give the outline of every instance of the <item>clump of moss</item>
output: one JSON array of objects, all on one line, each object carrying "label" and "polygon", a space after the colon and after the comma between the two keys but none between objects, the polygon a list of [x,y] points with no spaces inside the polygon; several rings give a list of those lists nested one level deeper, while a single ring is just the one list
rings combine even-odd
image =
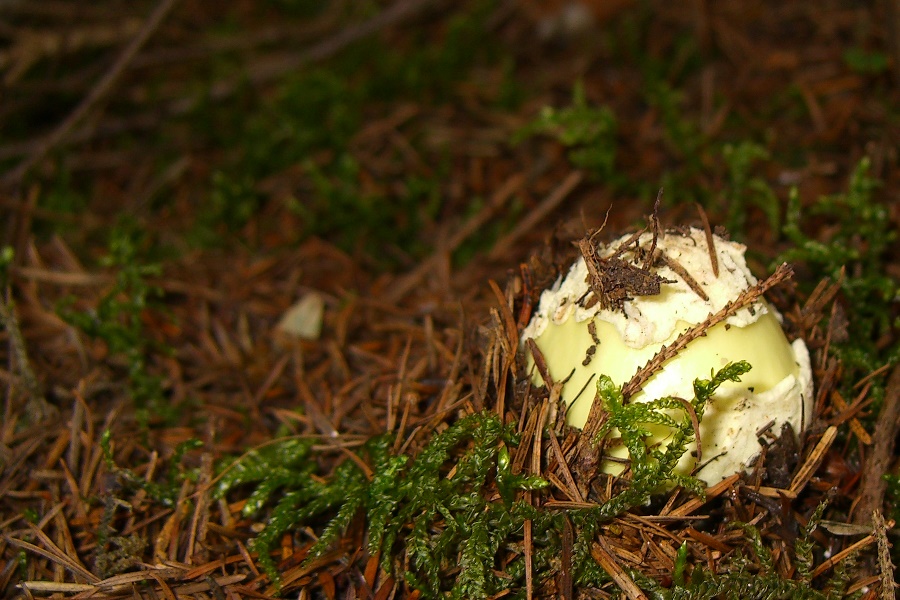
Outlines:
[{"label": "clump of moss", "polygon": [[[273,503],[263,528],[252,545],[271,580],[279,582],[279,570],[270,553],[277,540],[303,526],[328,523],[317,530],[318,539],[307,547],[307,565],[334,549],[361,516],[365,524],[364,545],[369,557],[380,556],[382,570],[427,597],[484,598],[503,593],[524,594],[527,572],[524,530],[528,521],[532,532],[528,552],[535,589],[554,590],[567,527],[574,529],[571,563],[574,584],[584,589],[597,589],[613,581],[591,554],[591,548],[602,528],[624,513],[645,505],[656,492],[675,483],[702,495],[698,480],[677,474],[674,469],[694,436],[694,426],[685,405],[669,397],[646,403],[623,403],[621,391],[603,376],[596,389],[609,414],[608,428],[618,428],[631,460],[630,478],[619,481],[619,493],[591,508],[555,509],[526,501],[522,492],[543,493],[547,479],[513,472],[509,451],[521,442],[520,436],[489,412],[466,416],[432,438],[416,456],[393,453],[393,436],[379,436],[366,443],[358,454],[363,462],[347,459],[326,475],[318,474],[321,459],[310,441],[296,438],[284,439],[247,454],[224,471],[215,490],[219,497],[247,484],[253,488],[243,509],[245,516],[256,516]],[[773,569],[763,578],[751,572],[751,561],[739,558],[727,569],[715,574],[697,566],[686,580],[686,563],[681,565],[680,583],[667,590],[640,573],[629,573],[637,583],[660,598],[714,597],[736,586],[751,598],[803,590],[809,582],[785,580]],[[700,419],[711,394],[725,381],[735,381],[751,367],[742,361],[726,366],[707,380],[696,380],[691,407]],[[670,428],[669,444],[662,449],[648,442],[647,425]],[[757,535],[754,551],[758,562],[772,559]],[[811,564],[812,542],[797,550],[805,553],[798,564]],[[808,599],[829,597],[809,590]]]},{"label": "clump of moss", "polygon": [[[838,336],[831,346],[844,365],[846,381],[852,382],[886,364],[896,364],[900,358],[900,345],[885,345],[881,342],[900,327],[900,283],[884,272],[884,264],[897,239],[897,233],[892,224],[887,206],[873,195],[880,183],[869,175],[870,160],[862,159],[851,175],[847,192],[823,197],[806,209],[808,215],[834,225],[816,229],[827,232],[827,238],[818,238],[805,232],[802,227],[799,196],[795,189],[790,195],[783,232],[794,246],[777,257],[776,262],[788,261],[804,264],[817,275],[841,282],[844,308],[842,314],[853,315],[853,335]],[[873,397],[880,398],[884,388],[877,384],[873,391]]]},{"label": "clump of moss", "polygon": [[91,338],[103,341],[114,359],[124,362],[129,396],[134,402],[139,422],[147,426],[152,415],[162,417],[162,421],[170,422],[177,417],[178,409],[166,400],[161,377],[151,372],[149,361],[154,353],[170,351],[154,341],[143,320],[145,311],[160,307],[161,290],[150,279],[161,274],[160,264],[146,262],[140,254],[145,235],[136,224],[124,221],[111,230],[108,243],[108,253],[102,260],[102,265],[115,271],[114,282],[91,309],[75,310],[75,297],[64,298],[57,310],[62,318]]},{"label": "clump of moss", "polygon": [[[493,570],[497,554],[513,538],[520,536],[524,520],[537,517],[535,509],[513,498],[518,490],[539,489],[547,484],[540,478],[511,473],[505,448],[518,442],[518,436],[493,415],[481,412],[462,419],[434,437],[415,458],[391,452],[392,436],[379,436],[367,442],[361,454],[371,469],[371,480],[357,462],[348,460],[341,464],[325,480],[316,475],[311,443],[296,439],[284,440],[250,453],[225,471],[216,489],[220,497],[236,487],[249,484],[256,486],[244,508],[245,515],[255,515],[277,494],[279,498],[267,519],[266,526],[252,544],[272,581],[279,581],[277,566],[268,554],[276,539],[300,525],[327,516],[329,522],[309,552],[309,561],[321,556],[338,541],[354,518],[364,513],[367,525],[366,548],[370,556],[382,556],[382,567],[388,573],[398,570],[392,558],[399,552],[405,557],[401,574],[410,586],[432,597],[448,590],[457,597],[482,597],[507,589],[511,582]],[[448,585],[447,569],[458,562],[466,568]],[[490,489],[496,489],[504,500],[497,502],[490,497]]]},{"label": "clump of moss", "polygon": [[615,115],[608,106],[593,106],[588,103],[583,83],[578,82],[573,88],[571,105],[563,108],[544,107],[534,119],[514,136],[513,142],[518,143],[528,138],[540,135],[553,137],[568,149],[568,157],[573,166],[584,170],[597,178],[607,181],[615,176],[615,162],[617,151],[617,142],[616,137],[617,127]]}]

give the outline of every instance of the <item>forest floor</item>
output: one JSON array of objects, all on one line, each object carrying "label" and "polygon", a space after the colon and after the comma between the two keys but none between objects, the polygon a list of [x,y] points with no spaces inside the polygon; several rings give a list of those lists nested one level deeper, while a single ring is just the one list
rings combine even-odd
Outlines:
[{"label": "forest floor", "polygon": [[[406,598],[410,597],[687,598],[741,597],[892,598],[900,482],[894,444],[900,424],[900,250],[900,154],[900,5],[896,2],[732,2],[445,0],[304,1],[108,0],[85,2],[0,3],[0,177],[3,383],[6,391],[0,427],[0,596],[14,598]],[[645,224],[659,194],[662,228],[710,223],[747,245],[750,268],[763,280],[782,259],[793,263],[795,276],[768,294],[784,315],[788,336],[806,339],[814,367],[817,414],[794,448],[773,444],[755,468],[698,494],[683,488],[637,498],[637,479],[600,476],[590,483],[575,463],[579,433],[547,421],[552,402],[528,377],[518,342],[540,293],[577,254],[576,241],[597,228],[607,240]],[[777,459],[790,471],[782,484],[765,467]]]}]

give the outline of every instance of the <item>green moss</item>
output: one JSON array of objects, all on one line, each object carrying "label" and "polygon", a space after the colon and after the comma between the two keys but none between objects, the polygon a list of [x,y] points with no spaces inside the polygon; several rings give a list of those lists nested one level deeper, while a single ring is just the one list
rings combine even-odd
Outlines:
[{"label": "green moss", "polygon": [[742,529],[751,546],[753,557],[740,550],[726,563],[719,563],[715,572],[700,564],[694,567],[689,579],[683,583],[672,577],[675,585],[667,590],[656,583],[648,580],[648,589],[654,597],[663,600],[710,600],[715,599],[738,600],[751,599],[768,600],[772,599],[797,600],[837,600],[862,596],[862,591],[852,595],[846,594],[854,563],[852,557],[846,559],[839,564],[830,578],[819,588],[812,586],[812,557],[815,544],[812,535],[822,517],[826,506],[823,502],[813,512],[795,545],[794,552],[794,563],[797,568],[797,576],[793,579],[785,579],[779,575],[772,552],[764,544],[760,531],[751,525],[735,523],[730,526]]},{"label": "green moss", "polygon": [[[878,340],[893,328],[900,327],[900,322],[895,315],[900,296],[900,283],[884,272],[884,265],[898,235],[891,222],[887,206],[873,195],[881,183],[869,176],[869,159],[863,159],[854,170],[846,193],[823,197],[805,210],[821,222],[816,231],[827,231],[827,238],[814,237],[803,230],[799,196],[795,189],[790,195],[783,232],[795,247],[779,255],[777,262],[785,261],[803,263],[814,273],[815,279],[804,283],[809,287],[815,285],[821,276],[843,281],[841,286],[847,312],[852,318],[853,333],[844,340],[832,344],[831,348],[841,359],[845,368],[845,381],[852,385],[859,377],[887,364],[895,364],[900,358],[900,346],[879,347]],[[883,390],[879,384],[873,392],[879,398]],[[832,226],[822,228],[821,219]]]},{"label": "green moss", "polygon": [[161,290],[150,283],[148,279],[161,273],[160,264],[142,262],[146,234],[137,223],[123,220],[109,233],[108,254],[101,260],[102,265],[115,270],[115,282],[104,294],[93,309],[75,310],[75,297],[66,298],[57,308],[57,312],[65,321],[78,328],[88,336],[105,342],[112,357],[124,360],[129,394],[137,409],[139,419],[145,426],[153,415],[169,422],[177,417],[179,407],[172,405],[165,396],[161,377],[150,372],[149,361],[154,353],[164,353],[170,351],[156,342],[145,328],[143,318],[145,310],[161,309]]},{"label": "green moss", "polygon": [[99,575],[104,578],[124,572],[137,565],[141,564],[143,555],[148,545],[147,540],[135,534],[128,536],[110,536],[105,538],[102,543],[98,542],[99,548],[94,559],[94,564]]},{"label": "green moss", "polygon": [[767,161],[771,157],[765,148],[753,142],[743,141],[735,145],[727,144],[722,148],[722,156],[726,165],[728,177],[724,197],[727,208],[727,222],[726,227],[729,231],[744,232],[749,206],[755,206],[762,210],[767,218],[771,231],[780,231],[780,201],[765,179],[753,173],[753,167],[759,161]]},{"label": "green moss", "polygon": [[[242,101],[250,106],[198,107],[198,122],[206,122],[205,130],[212,144],[226,151],[226,159],[210,180],[209,194],[201,204],[191,240],[204,245],[224,243],[271,200],[257,188],[258,181],[297,166],[303,175],[287,204],[302,220],[296,239],[320,236],[351,252],[358,251],[380,258],[385,268],[396,265],[389,256],[421,257],[431,245],[422,232],[437,216],[441,205],[440,183],[445,179],[449,163],[441,160],[427,182],[420,174],[385,191],[372,192],[363,184],[364,176],[349,143],[364,125],[398,100],[437,107],[453,101],[456,88],[474,65],[499,63],[498,45],[486,33],[486,20],[495,8],[495,2],[479,0],[459,8],[457,13],[449,17],[440,41],[429,37],[434,31],[408,32],[412,38],[393,45],[374,36],[351,45],[321,67],[309,68],[287,76],[271,99],[259,99],[251,93]],[[512,92],[508,89],[498,99],[508,101]],[[385,245],[395,252],[384,253]]]},{"label": "green moss", "polygon": [[[887,365],[896,365],[900,360],[900,346],[880,343],[900,329],[900,282],[885,272],[885,265],[891,258],[898,236],[890,217],[888,205],[875,195],[881,183],[869,176],[870,161],[863,158],[851,175],[847,192],[820,198],[802,213],[797,189],[791,191],[783,232],[795,246],[780,255],[776,260],[801,263],[811,271],[811,278],[800,283],[808,293],[821,277],[842,282],[836,326],[837,333],[829,348],[830,353],[839,358],[843,366],[843,376],[840,385],[846,397],[851,397],[857,393],[854,387],[860,379]],[[900,516],[900,478],[893,474],[884,474],[887,481],[886,512]],[[868,396],[872,401],[868,421],[877,419],[885,391],[884,376],[872,378]],[[816,223],[815,234],[807,234],[802,225],[809,216]],[[871,431],[877,425],[870,422],[866,427]],[[822,325],[829,328],[828,317]]]},{"label": "green moss", "polygon": [[[540,491],[548,482],[512,471],[508,449],[519,443],[518,437],[493,414],[479,413],[465,417],[433,437],[416,457],[391,452],[393,436],[374,437],[358,453],[372,473],[369,479],[356,461],[346,460],[328,475],[317,474],[319,461],[309,440],[284,439],[249,453],[223,472],[215,492],[219,497],[249,485],[253,490],[243,511],[250,517],[267,510],[266,526],[252,544],[271,580],[278,582],[278,567],[268,552],[282,536],[301,527],[326,523],[309,553],[309,562],[331,550],[357,518],[364,517],[366,526],[365,546],[369,556],[382,556],[381,567],[426,597],[485,598],[500,594],[521,597],[525,589],[524,529],[527,520],[532,524],[532,573],[534,586],[542,586],[557,576],[566,520],[574,528],[573,579],[581,589],[599,588],[612,580],[591,555],[591,545],[602,527],[627,511],[642,506],[665,485],[675,483],[702,494],[697,480],[674,473],[675,466],[693,438],[693,426],[683,404],[669,397],[646,403],[623,403],[619,390],[606,378],[601,378],[597,391],[609,413],[610,425],[619,429],[631,460],[631,476],[620,493],[593,509],[558,510],[534,507],[520,499],[523,490]],[[638,572],[630,572],[633,579],[656,599],[729,597],[741,589],[741,598],[831,598],[846,588],[847,572],[841,572],[828,582],[829,592],[814,591],[809,580],[815,547],[811,536],[824,510],[824,504],[812,514],[796,546],[797,580],[783,579],[773,566],[773,559],[756,528],[744,526],[754,561],[740,554],[711,573],[701,564],[691,565],[688,546],[680,550],[671,588],[666,589]],[[750,367],[741,361],[723,368],[708,380],[695,380],[692,408],[700,419],[707,401],[722,382],[738,380]],[[663,425],[672,430],[666,449],[648,444],[646,424]],[[768,567],[762,575],[755,570],[758,563]]]},{"label": "green moss", "polygon": [[885,73],[888,69],[890,62],[886,53],[875,51],[868,51],[859,47],[853,47],[845,50],[842,55],[843,61],[847,67],[862,75],[879,75]]},{"label": "green moss", "polygon": [[168,466],[162,478],[150,481],[128,468],[120,467],[115,461],[113,455],[111,432],[106,429],[99,440],[103,458],[108,470],[120,484],[114,490],[101,496],[104,509],[97,530],[97,549],[94,558],[95,567],[102,578],[123,572],[141,563],[148,543],[145,538],[137,534],[119,535],[114,526],[114,520],[119,508],[130,508],[130,504],[123,499],[130,493],[141,489],[149,500],[170,508],[176,507],[185,480],[196,479],[196,472],[184,468],[183,459],[186,452],[203,446],[199,440],[191,439],[178,444],[168,462]]},{"label": "green moss", "polygon": [[582,82],[577,82],[573,88],[571,105],[563,108],[544,107],[535,119],[515,135],[513,142],[518,143],[525,139],[538,135],[550,135],[568,149],[568,158],[575,167],[582,169],[597,178],[608,182],[615,176],[615,160],[617,151],[615,115],[610,108],[603,106],[592,106],[588,104]]},{"label": "green moss", "polygon": [[[483,597],[507,588],[510,582],[492,570],[497,552],[510,536],[521,536],[524,519],[535,516],[533,508],[520,502],[492,503],[485,495],[486,486],[493,477],[500,479],[500,489],[509,501],[518,490],[542,488],[547,483],[540,479],[510,473],[507,454],[498,472],[498,461],[505,444],[516,444],[517,437],[493,415],[476,414],[459,421],[444,432],[436,435],[416,458],[391,453],[392,436],[376,437],[366,444],[362,455],[371,466],[373,475],[370,482],[359,466],[349,459],[337,467],[325,483],[313,476],[316,464],[307,441],[289,439],[252,452],[233,465],[222,476],[215,492],[220,496],[237,487],[250,484],[256,486],[243,511],[251,516],[277,495],[277,501],[253,546],[260,554],[260,561],[273,581],[278,581],[277,567],[267,553],[276,540],[299,525],[330,514],[329,523],[310,552],[310,560],[331,548],[359,512],[367,515],[367,549],[370,555],[382,554],[382,567],[389,572],[397,568],[393,560],[397,551],[406,554],[406,572],[400,573],[411,585],[431,596],[447,590],[454,598]],[[448,565],[455,564],[457,557],[468,567],[450,586],[443,577]],[[446,476],[452,465],[456,467],[452,479]]]}]

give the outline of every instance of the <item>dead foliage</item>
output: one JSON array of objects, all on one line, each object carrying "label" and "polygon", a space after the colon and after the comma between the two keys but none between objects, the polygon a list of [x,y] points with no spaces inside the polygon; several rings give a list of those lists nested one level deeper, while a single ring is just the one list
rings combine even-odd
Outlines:
[{"label": "dead foliage", "polygon": [[[140,147],[111,155],[105,142],[124,131],[138,136],[192,110],[191,63],[237,50],[245,52],[251,85],[264,89],[282,74],[324,59],[366,35],[391,35],[404,44],[408,27],[440,28],[445,2],[398,2],[348,26],[331,11],[302,26],[254,21],[251,29],[213,43],[194,37],[214,5],[199,1],[154,3],[147,12],[113,19],[105,4],[21,3],[26,27],[2,32],[9,44],[0,57],[5,85],[23,94],[0,111],[6,121],[20,113],[29,94],[72,93],[83,99],[56,127],[0,147],[0,157],[20,165],[8,172],[2,203],[7,241],[18,253],[2,303],[5,400],[0,435],[0,595],[25,598],[268,598],[280,593],[306,597],[418,597],[363,551],[364,523],[353,522],[330,553],[306,561],[320,530],[310,527],[285,536],[273,554],[282,577],[280,589],[264,574],[248,544],[263,524],[240,513],[247,498],[215,499],[216,466],[287,436],[313,440],[320,472],[329,473],[348,460],[370,469],[358,451],[368,437],[388,432],[395,451],[415,455],[430,437],[464,415],[491,410],[523,435],[510,457],[513,471],[546,478],[548,490],[521,494],[535,508],[558,511],[588,507],[609,498],[622,482],[603,476],[584,485],[574,468],[580,436],[558,424],[558,390],[534,388],[519,354],[519,335],[541,293],[573,256],[570,244],[599,221],[611,199],[603,187],[567,165],[561,146],[547,140],[512,149],[504,142],[541,105],[559,103],[579,76],[587,79],[592,97],[607,99],[619,109],[622,169],[649,180],[680,163],[662,144],[664,115],[658,107],[644,111],[635,73],[591,68],[590,59],[574,60],[580,38],[533,43],[534,26],[544,9],[501,2],[492,22],[496,35],[516,44],[538,90],[516,119],[497,114],[479,86],[462,86],[454,103],[440,109],[410,103],[373,116],[352,145],[371,187],[395,185],[408,174],[432,173],[431,156],[420,156],[409,140],[426,135],[433,147],[454,147],[445,219],[430,224],[431,254],[397,274],[377,272],[369,259],[317,238],[288,248],[298,219],[273,200],[240,233],[256,245],[187,252],[149,281],[161,291],[158,308],[139,312],[150,342],[173,351],[154,353],[146,370],[159,380],[172,417],[150,414],[148,428],[140,422],[126,384],[128,365],[102,342],[83,335],[58,315],[59,302],[74,296],[76,308],[90,311],[114,285],[115,273],[84,267],[85,253],[58,237],[47,239],[34,233],[40,223],[69,224],[84,243],[113,222],[111,205],[145,216],[150,199],[163,188],[175,198],[168,212],[146,227],[163,234],[192,212],[191,190],[213,161],[185,146],[160,176],[152,176],[155,157]],[[740,553],[762,571],[745,531],[728,527],[734,520],[755,525],[779,575],[796,575],[793,545],[815,507],[826,498],[839,513],[868,528],[843,536],[813,535],[831,553],[812,568],[822,580],[858,551],[878,561],[856,572],[849,590],[887,598],[893,584],[879,470],[894,463],[898,377],[895,369],[883,408],[886,424],[873,435],[860,422],[870,403],[866,379],[846,399],[838,390],[842,366],[828,356],[830,343],[849,334],[836,282],[824,282],[808,299],[798,298],[789,287],[774,297],[793,335],[808,340],[816,369],[816,419],[795,450],[771,441],[752,474],[728,478],[698,498],[677,489],[645,510],[631,511],[601,526],[590,553],[616,583],[591,593],[596,597],[646,597],[630,573],[638,572],[667,586],[685,542],[690,562],[715,570]],[[731,118],[755,119],[752,108],[790,77],[808,112],[802,118],[774,117],[778,149],[823,144],[806,167],[770,172],[771,180],[800,183],[806,200],[837,189],[837,177],[865,151],[873,157],[875,175],[897,189],[896,127],[869,98],[870,79],[843,69],[828,34],[869,18],[868,7],[815,11],[793,2],[764,11],[753,2],[702,4],[691,18],[680,7],[658,3],[649,50],[669,47],[673,26],[692,19],[711,64],[684,84],[707,137],[717,134]],[[52,174],[54,166],[43,158],[61,148],[71,155],[68,166],[77,178],[96,171],[100,199],[82,214],[66,214],[38,207],[39,188],[24,173]],[[299,297],[315,292],[325,299],[322,335],[314,340],[277,340],[274,325]],[[48,58],[62,62],[85,48],[121,48],[120,62],[66,72],[39,85],[24,76]],[[525,208],[520,219],[467,266],[454,267],[452,254],[515,203]],[[563,535],[558,578],[548,581],[527,580],[529,596],[577,598],[569,571],[574,534],[570,523]],[[625,285],[604,284],[598,297],[614,306],[633,293],[651,293],[661,282],[638,275]],[[281,200],[299,185],[297,173],[287,169],[258,184],[269,199]],[[617,231],[647,211],[635,198],[617,198],[608,228]],[[775,237],[755,210],[747,228],[751,244],[766,253]],[[152,104],[142,83],[142,73],[168,68],[173,76]],[[211,102],[235,96],[245,79],[228,77],[212,82]],[[694,214],[677,207],[664,212],[668,222],[688,222]],[[487,197],[479,211],[462,218],[466,197]],[[528,525],[520,551],[529,559],[535,533]],[[699,184],[717,190],[717,175],[699,170]],[[777,34],[790,22],[809,26],[789,36]],[[107,430],[112,463],[103,457]]]}]

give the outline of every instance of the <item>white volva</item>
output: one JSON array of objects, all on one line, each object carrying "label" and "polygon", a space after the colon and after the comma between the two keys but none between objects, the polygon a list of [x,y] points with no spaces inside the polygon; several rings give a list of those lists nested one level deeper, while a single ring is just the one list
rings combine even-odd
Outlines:
[{"label": "white volva", "polygon": [[[686,232],[669,232],[658,236],[657,247],[673,261],[679,263],[710,298],[704,301],[676,272],[664,265],[655,270],[658,275],[675,283],[662,283],[660,294],[625,300],[623,310],[601,309],[599,302],[588,308],[581,305],[589,289],[584,258],[575,261],[568,274],[541,295],[539,307],[521,336],[523,341],[532,337],[542,353],[553,381],[567,380],[561,394],[568,407],[567,422],[574,427],[583,427],[595,394],[596,374],[606,374],[621,387],[664,345],[669,345],[686,329],[703,321],[756,282],[744,259],[745,246],[714,236],[714,246],[718,261],[718,277],[714,273],[704,231],[692,228]],[[700,428],[703,463],[695,475],[710,485],[745,469],[761,449],[756,432],[770,424],[776,434],[786,422],[799,432],[811,416],[813,397],[809,352],[801,339],[789,344],[781,327],[781,317],[774,308],[762,300],[719,323],[665,364],[630,401],[639,401],[669,396],[693,398],[693,379],[704,378],[729,363],[745,359],[753,369],[741,377],[741,383],[726,382],[715,393],[704,414]],[[688,474],[696,467],[693,453],[687,452],[679,464],[679,473]],[[611,255],[627,236],[597,250],[600,258]],[[647,232],[637,241],[643,249],[649,249],[652,236]],[[624,448],[618,445],[606,453],[623,458],[628,456]],[[665,432],[660,430],[655,442],[666,444]],[[621,471],[621,467],[607,462],[607,472]],[[538,385],[543,383],[535,370],[533,378]],[[619,258],[634,259],[630,250]]]}]

